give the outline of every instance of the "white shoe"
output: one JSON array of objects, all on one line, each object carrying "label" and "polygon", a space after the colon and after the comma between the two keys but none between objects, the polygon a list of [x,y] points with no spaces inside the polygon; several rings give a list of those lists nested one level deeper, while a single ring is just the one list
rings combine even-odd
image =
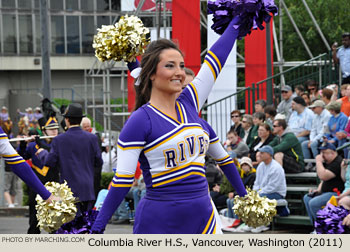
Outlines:
[{"label": "white shoe", "polygon": [[9,203],[8,208],[14,208],[16,206],[14,204],[10,204]]},{"label": "white shoe", "polygon": [[238,229],[229,227],[225,227],[221,229],[224,231],[229,232],[237,232],[237,230]]},{"label": "white shoe", "polygon": [[316,230],[312,230],[314,231],[310,232],[310,234],[317,234]]},{"label": "white shoe", "polygon": [[246,225],[240,228],[240,230],[244,232],[249,232],[253,229],[255,228],[248,226]]},{"label": "white shoe", "polygon": [[269,227],[267,226],[261,225],[263,226],[260,226],[251,230],[252,233],[261,233],[261,232],[269,230]]}]

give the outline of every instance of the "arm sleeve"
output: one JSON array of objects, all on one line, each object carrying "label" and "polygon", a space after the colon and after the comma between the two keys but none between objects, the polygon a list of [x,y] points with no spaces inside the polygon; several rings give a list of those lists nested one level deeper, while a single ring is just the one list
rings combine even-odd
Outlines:
[{"label": "arm sleeve", "polygon": [[200,70],[193,82],[186,86],[190,89],[190,98],[195,106],[198,113],[203,105],[209,94],[217,77],[222,69],[225,63],[228,56],[232,49],[238,35],[238,30],[234,29],[234,25],[238,23],[240,17],[235,17],[237,18],[233,19],[222,35],[214,44],[210,49],[207,54]]},{"label": "arm sleeve", "polygon": [[234,164],[232,159],[227,153],[219,142],[217,141],[218,142],[211,143],[209,147],[208,154],[212,156],[216,161],[225,175],[237,192],[241,197],[247,194],[247,193],[244,186],[236,167]]},{"label": "arm sleeve", "polygon": [[[145,145],[145,140],[147,136],[150,125],[149,119],[141,107],[140,109],[134,112],[126,123],[122,131],[118,140],[117,151],[117,171],[113,179],[111,188],[106,198],[94,224],[92,227],[92,232],[97,232],[99,233],[103,231],[109,220],[132,186],[139,156]],[[140,129],[139,125],[143,125],[144,126]]]},{"label": "arm sleeve", "polygon": [[30,187],[35,191],[45,200],[49,198],[51,194],[44,186],[37,177],[34,173],[31,168],[19,154],[15,150],[9,142],[6,134],[2,130],[0,126],[0,154],[11,167],[12,171],[18,176]]}]

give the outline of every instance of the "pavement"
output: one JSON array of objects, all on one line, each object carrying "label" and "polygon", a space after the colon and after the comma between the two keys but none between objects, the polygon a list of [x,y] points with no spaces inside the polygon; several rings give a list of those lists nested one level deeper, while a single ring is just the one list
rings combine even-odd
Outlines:
[{"label": "pavement", "polygon": [[[29,218],[22,216],[0,216],[0,234],[26,234],[28,226]],[[290,226],[281,226],[272,231],[273,230],[269,230],[262,233],[266,234],[307,234],[311,231],[301,226],[292,227]],[[108,224],[105,233],[108,234],[132,234],[133,224]],[[224,231],[224,234],[232,234],[232,232],[228,232]],[[47,234],[44,230],[42,234]]]},{"label": "pavement", "polygon": [[[0,216],[0,234],[26,234],[29,226],[29,219],[28,217],[18,216]],[[108,234],[132,234],[133,225],[129,224],[120,224],[116,225],[112,224],[108,224],[105,233]],[[41,233],[46,234],[48,233],[44,231]]]}]

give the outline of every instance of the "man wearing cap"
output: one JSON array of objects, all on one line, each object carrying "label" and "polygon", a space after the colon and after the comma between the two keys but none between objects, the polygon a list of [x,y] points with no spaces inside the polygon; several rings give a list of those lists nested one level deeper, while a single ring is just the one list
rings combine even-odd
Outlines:
[{"label": "man wearing cap", "polygon": [[301,145],[294,133],[290,132],[289,128],[287,128],[287,124],[285,120],[281,119],[275,119],[273,123],[273,132],[276,137],[268,145],[272,146],[275,154],[274,157],[277,162],[283,167],[286,173],[296,173],[304,171],[304,158],[302,152]]},{"label": "man wearing cap", "polygon": [[9,118],[8,111],[7,107],[3,106],[1,110],[0,117],[0,122],[7,121]]},{"label": "man wearing cap", "polygon": [[43,117],[42,112],[41,114],[41,109],[38,107],[37,106],[34,110],[34,115],[33,113],[35,120],[39,121],[38,120]]},{"label": "man wearing cap", "polygon": [[[286,181],[284,169],[282,167],[277,161],[273,159],[274,151],[272,147],[268,145],[266,145],[258,149],[260,153],[261,161],[256,170],[256,178],[254,183],[253,190],[258,191],[261,197],[265,196],[270,199],[277,199],[275,200],[283,199],[286,195]],[[260,226],[255,229],[249,230],[257,233],[263,231],[268,230],[268,227],[264,226]]]},{"label": "man wearing cap", "polygon": [[[43,184],[47,182],[58,182],[59,180],[58,167],[52,167],[50,168],[44,165],[42,161],[35,155],[43,149],[50,150],[51,143],[53,138],[41,139],[38,137],[33,136],[31,142],[27,145],[26,141],[21,141],[21,142],[18,148],[18,153],[26,160],[31,159],[32,163],[31,167],[36,175]],[[39,227],[37,227],[38,223],[36,216],[36,201],[35,199],[37,194],[33,189],[29,189],[28,195],[29,205],[29,227],[27,231],[28,234],[41,234]],[[50,117],[47,119],[42,117],[38,120],[40,125],[42,133],[46,136],[56,137],[58,134],[58,130],[59,128],[57,120],[55,117]]]},{"label": "man wearing cap", "polygon": [[293,111],[289,119],[288,124],[290,130],[295,134],[298,139],[300,143],[309,139],[309,135],[312,127],[312,121],[314,118],[314,114],[310,109],[306,107],[307,105],[302,97],[298,96],[293,98],[292,103],[292,109]]},{"label": "man wearing cap", "polygon": [[17,110],[18,114],[22,117],[27,117],[29,122],[31,123],[35,120],[32,108],[30,107],[29,107],[24,110],[27,112],[21,112],[18,108]]},{"label": "man wearing cap", "polygon": [[327,130],[324,135],[327,139],[327,141],[333,144],[337,147],[341,146],[345,143],[346,139],[338,139],[336,135],[337,132],[344,130],[348,121],[348,117],[340,110],[342,105],[338,102],[334,102],[334,101],[329,103],[326,107],[326,109],[328,109],[331,114],[327,127]]},{"label": "man wearing cap", "polygon": [[[311,130],[309,140],[306,140],[301,143],[303,155],[305,159],[315,158],[319,153],[318,147],[327,127],[331,115],[329,111],[325,109],[325,103],[321,100],[316,100],[308,107],[314,112],[315,116],[312,121],[311,126]],[[312,164],[307,166],[306,170],[309,170]]]},{"label": "man wearing cap", "polygon": [[79,103],[72,103],[67,108],[63,116],[68,129],[66,132],[54,138],[52,142],[51,149],[46,159],[45,165],[49,167],[54,167],[59,166],[60,174],[60,182],[62,183],[66,180],[75,197],[79,198],[79,202],[76,204],[78,209],[77,215],[79,216],[82,212],[92,209],[95,198],[94,185],[94,167],[98,166],[102,166],[103,162],[101,156],[101,151],[98,145],[97,137],[93,134],[83,131],[80,127],[81,120],[84,117],[82,107]]},{"label": "man wearing cap", "polygon": [[295,96],[295,94],[293,94],[292,89],[289,85],[284,85],[281,90],[281,94],[283,99],[279,104],[277,107],[277,113],[285,115],[286,119],[287,122],[289,118],[291,113],[292,113],[292,109],[291,106],[292,100]]},{"label": "man wearing cap", "polygon": [[339,45],[335,42],[332,46],[332,56],[335,63],[338,64],[340,63],[340,67],[342,72],[342,84],[346,84],[350,83],[350,33],[347,32],[342,35],[342,41],[343,47],[341,47],[337,52],[337,47]]},{"label": "man wearing cap", "polygon": [[310,189],[308,194],[306,194],[303,198],[307,212],[310,218],[311,223],[313,226],[316,219],[316,214],[318,210],[325,206],[329,199],[333,196],[337,196],[337,192],[342,192],[344,188],[344,183],[341,177],[341,169],[342,157],[337,154],[336,148],[333,144],[325,142],[319,148],[321,152],[320,154],[316,156],[316,169],[318,177],[321,181],[317,188],[318,189]]}]

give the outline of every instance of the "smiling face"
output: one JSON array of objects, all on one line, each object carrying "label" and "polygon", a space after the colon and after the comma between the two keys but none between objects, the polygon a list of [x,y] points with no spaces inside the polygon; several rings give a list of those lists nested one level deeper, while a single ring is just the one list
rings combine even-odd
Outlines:
[{"label": "smiling face", "polygon": [[159,62],[157,66],[156,73],[151,76],[152,86],[152,91],[157,91],[163,93],[173,94],[174,93],[181,92],[182,88],[184,82],[186,77],[184,69],[184,60],[182,55],[177,50],[173,49],[167,49],[162,51],[162,52],[159,56]]}]

